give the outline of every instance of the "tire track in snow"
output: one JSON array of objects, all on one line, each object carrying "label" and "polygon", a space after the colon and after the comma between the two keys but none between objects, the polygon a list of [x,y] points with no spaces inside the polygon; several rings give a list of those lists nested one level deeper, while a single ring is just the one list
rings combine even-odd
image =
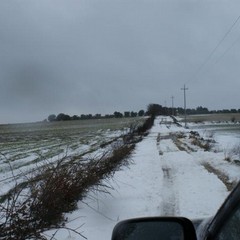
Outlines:
[{"label": "tire track in snow", "polygon": [[175,193],[173,185],[174,185],[172,173],[172,171],[169,167],[165,166],[163,166],[162,169],[164,177],[163,180],[163,193],[164,191],[162,206],[162,212],[161,214],[165,216],[174,216],[176,213],[176,200]]},{"label": "tire track in snow", "polygon": [[[169,135],[162,136],[158,135],[157,144],[158,149],[159,153],[162,157],[161,158],[162,163],[163,179],[162,187],[163,195],[161,210],[161,215],[166,216],[175,216],[178,211],[178,204],[177,199],[175,195],[174,180],[174,174],[173,170],[169,164],[165,161],[164,157],[164,153],[169,152],[176,151],[176,148],[174,144],[171,139],[171,136]],[[170,144],[163,144],[168,147],[164,150],[161,146],[161,141],[166,141]]]},{"label": "tire track in snow", "polygon": [[216,175],[219,179],[221,181],[224,183],[228,191],[232,191],[235,186],[236,186],[237,182],[233,181],[231,181],[227,175],[223,172],[218,169],[214,168],[210,163],[203,163],[203,165],[207,171]]}]

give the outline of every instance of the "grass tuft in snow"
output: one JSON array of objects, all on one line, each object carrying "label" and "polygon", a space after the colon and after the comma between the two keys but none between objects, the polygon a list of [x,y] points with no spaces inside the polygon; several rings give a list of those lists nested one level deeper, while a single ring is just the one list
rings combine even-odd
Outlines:
[{"label": "grass tuft in snow", "polygon": [[224,160],[229,161],[227,162],[232,162],[238,165],[240,165],[240,143],[238,144],[237,144],[230,149],[226,150],[225,150],[224,154],[225,156]]}]

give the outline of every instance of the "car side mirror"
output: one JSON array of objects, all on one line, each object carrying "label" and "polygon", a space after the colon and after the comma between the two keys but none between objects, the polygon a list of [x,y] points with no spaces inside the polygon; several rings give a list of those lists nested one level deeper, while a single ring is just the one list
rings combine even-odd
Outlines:
[{"label": "car side mirror", "polygon": [[114,228],[112,234],[112,240],[161,240],[159,239],[166,240],[196,240],[196,235],[194,227],[191,221],[186,218],[178,217],[151,217],[147,218],[139,218],[126,220],[118,223]]}]

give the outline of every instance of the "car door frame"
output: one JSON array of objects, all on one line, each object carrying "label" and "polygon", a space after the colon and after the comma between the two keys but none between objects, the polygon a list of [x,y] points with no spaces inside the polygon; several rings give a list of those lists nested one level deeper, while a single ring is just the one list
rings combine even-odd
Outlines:
[{"label": "car door frame", "polygon": [[224,225],[236,210],[237,209],[239,208],[240,202],[240,182],[238,182],[238,184],[236,186],[229,195],[216,214],[212,219],[207,228],[206,227],[206,232],[202,235],[204,235],[203,239],[206,240],[211,240],[216,239],[216,237]]}]

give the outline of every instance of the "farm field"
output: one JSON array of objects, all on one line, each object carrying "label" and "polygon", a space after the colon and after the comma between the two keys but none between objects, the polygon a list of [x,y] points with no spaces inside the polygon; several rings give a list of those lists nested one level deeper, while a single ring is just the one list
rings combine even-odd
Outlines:
[{"label": "farm field", "polygon": [[17,183],[19,183],[24,180],[38,169],[47,164],[51,164],[64,157],[71,158],[85,155],[88,153],[93,153],[101,149],[101,145],[111,141],[128,132],[131,126],[136,126],[144,122],[144,118],[123,118],[119,119],[82,120],[78,121],[54,122],[50,123],[46,122],[41,123],[21,124],[0,125],[0,196],[6,193]]},{"label": "farm field", "polygon": [[[197,122],[210,121],[221,122],[226,121],[228,122],[233,120],[236,121],[240,121],[240,113],[217,113],[215,114],[210,114],[192,115],[187,115],[187,121],[190,122]],[[182,118],[183,119],[184,119],[183,115]]]}]

